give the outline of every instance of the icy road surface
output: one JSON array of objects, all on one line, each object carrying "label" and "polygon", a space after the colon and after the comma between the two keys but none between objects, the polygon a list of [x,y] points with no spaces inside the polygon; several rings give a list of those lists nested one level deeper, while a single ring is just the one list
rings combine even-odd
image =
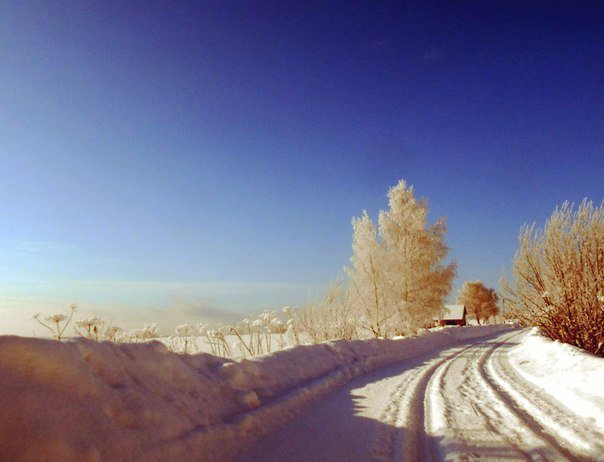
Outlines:
[{"label": "icy road surface", "polygon": [[563,404],[564,397],[554,397],[524,379],[516,372],[507,354],[528,333],[515,331],[460,345],[388,366],[356,379],[307,409],[295,419],[242,453],[238,462],[259,461],[426,461],[435,460],[458,461],[501,461],[524,460],[552,461],[575,460],[604,460],[604,435],[593,425],[593,419],[577,415]]}]

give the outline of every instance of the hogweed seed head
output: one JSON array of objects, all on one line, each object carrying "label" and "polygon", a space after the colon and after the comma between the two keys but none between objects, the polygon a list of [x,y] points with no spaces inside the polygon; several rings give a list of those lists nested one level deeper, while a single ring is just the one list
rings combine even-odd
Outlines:
[{"label": "hogweed seed head", "polygon": [[67,316],[63,314],[57,313],[53,314],[45,317],[45,320],[49,322],[58,323],[67,320]]}]

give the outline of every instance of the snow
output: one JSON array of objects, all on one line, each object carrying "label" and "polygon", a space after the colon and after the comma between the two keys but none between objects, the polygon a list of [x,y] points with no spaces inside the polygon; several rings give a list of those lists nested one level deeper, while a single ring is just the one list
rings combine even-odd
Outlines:
[{"label": "snow", "polygon": [[465,305],[461,304],[457,304],[453,305],[445,305],[445,311],[440,319],[445,321],[450,320],[462,320],[464,316],[464,312],[466,311]]},{"label": "snow", "polygon": [[[510,350],[525,333],[516,331],[470,345],[461,351],[451,351],[451,357],[434,372],[424,393],[426,413],[425,427],[433,442],[426,445],[433,452],[439,454],[439,459],[449,461],[476,459],[485,460],[565,460],[574,458],[567,450],[556,442],[556,438],[542,431],[531,412],[526,412],[526,408],[511,398],[508,392],[519,386],[520,382],[502,378],[506,358]],[[529,393],[536,391],[532,388]]]},{"label": "snow", "polygon": [[220,461],[233,459],[239,451],[292,418],[308,405],[354,378],[368,373],[377,367],[405,360],[508,329],[502,325],[465,328],[453,328],[397,340],[336,341],[315,345],[299,346],[249,360],[234,361],[206,354],[182,355],[169,352],[159,341],[142,344],[119,344],[79,339],[65,342],[10,336],[0,336],[0,445],[7,460],[32,461],[52,460],[61,461],[139,460],[156,461],[187,459]]},{"label": "snow", "polygon": [[396,340],[337,341],[294,347],[252,359],[231,360],[206,354],[184,355],[170,352],[162,343],[120,344],[80,339],[63,342],[10,336],[0,337],[0,446],[3,460],[28,461],[160,461],[185,459],[221,461],[284,460],[473,460],[578,459],[601,460],[604,453],[604,373],[604,359],[542,337],[535,331],[512,329],[508,326],[447,327]]},{"label": "snow", "polygon": [[[556,400],[563,406],[573,411],[576,415],[584,418],[591,422],[595,430],[604,436],[604,358],[597,357],[585,351],[570,345],[551,340],[539,334],[538,329],[533,329],[516,348],[510,352],[510,363],[522,378],[531,383]],[[560,422],[560,430],[565,433],[570,429],[567,422]]]},{"label": "snow", "polygon": [[[317,461],[353,461],[442,460],[447,461],[604,460],[604,433],[593,425],[593,419],[586,418],[559,404],[558,397],[518,376],[511,363],[511,355],[523,356],[525,330],[514,329],[497,332],[487,337],[450,345],[399,361],[354,379],[330,394],[328,398],[316,402],[294,419],[245,450],[238,458],[238,462]],[[551,355],[546,368],[555,369],[555,354]],[[585,372],[580,365],[573,373],[581,376]],[[594,370],[602,367],[594,363]]]}]

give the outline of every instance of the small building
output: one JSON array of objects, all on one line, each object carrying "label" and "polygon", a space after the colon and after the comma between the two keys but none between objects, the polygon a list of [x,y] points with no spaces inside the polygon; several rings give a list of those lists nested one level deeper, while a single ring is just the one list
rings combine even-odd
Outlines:
[{"label": "small building", "polygon": [[444,326],[452,325],[459,326],[467,326],[467,310],[464,304],[457,304],[455,305],[445,305],[445,309],[442,316],[439,319],[435,319],[437,325]]}]

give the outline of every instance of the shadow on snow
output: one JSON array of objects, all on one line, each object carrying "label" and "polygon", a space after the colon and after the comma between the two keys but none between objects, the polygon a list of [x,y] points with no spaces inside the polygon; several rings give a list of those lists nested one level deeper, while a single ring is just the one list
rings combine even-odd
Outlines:
[{"label": "shadow on snow", "polygon": [[[447,440],[440,436],[428,435],[424,429],[424,392],[420,390],[419,398],[411,402],[411,411],[418,423],[410,428],[383,422],[383,418],[370,417],[363,415],[366,408],[359,390],[374,382],[398,376],[407,371],[419,371],[431,361],[441,358],[443,351],[437,351],[377,369],[361,377],[354,379],[311,405],[288,423],[252,445],[239,455],[238,462],[261,461],[265,462],[276,461],[351,462],[409,460],[415,461],[448,460],[469,461],[483,459],[506,461],[529,460],[529,456],[514,446],[503,443],[496,445],[491,441],[474,441],[470,444],[460,441]],[[516,345],[512,343],[495,342],[488,336],[478,348],[492,349],[494,345]],[[397,406],[395,401],[385,400],[386,405]],[[456,347],[464,348],[471,343],[459,343]],[[392,391],[384,387],[384,394],[391,395]],[[539,453],[540,448],[531,448],[531,453]],[[351,446],[358,446],[358,450],[351,450]],[[468,354],[462,351],[457,357]]]}]

